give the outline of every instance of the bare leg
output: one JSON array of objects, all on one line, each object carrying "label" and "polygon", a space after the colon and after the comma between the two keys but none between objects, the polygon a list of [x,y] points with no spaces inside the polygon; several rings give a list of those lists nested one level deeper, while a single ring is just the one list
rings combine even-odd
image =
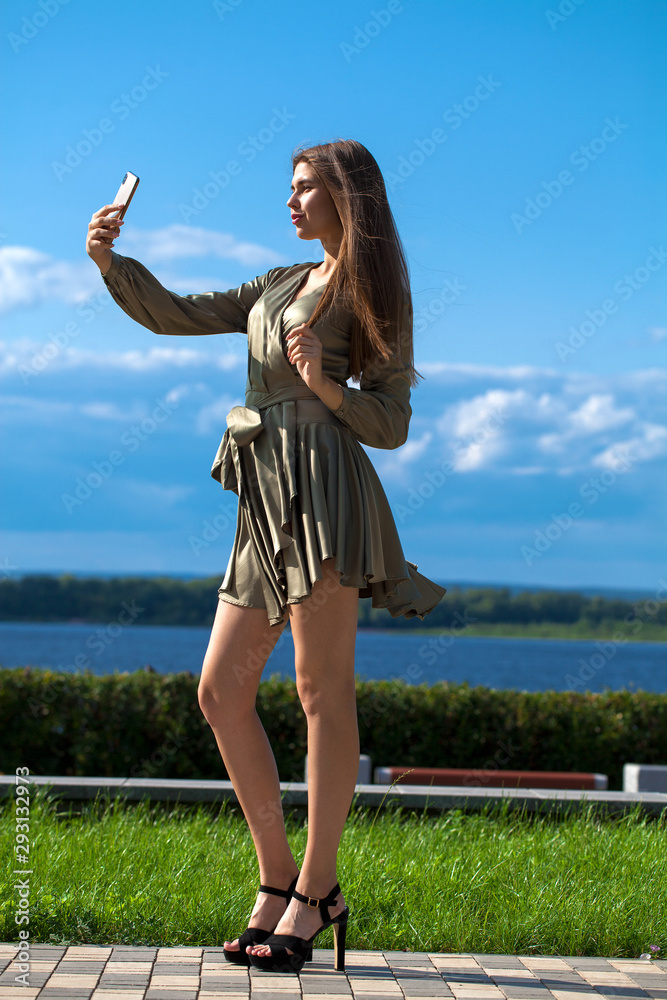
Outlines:
[{"label": "bare leg", "polygon": [[[269,627],[266,610],[242,607],[220,600],[203,665],[198,693],[200,706],[213,731],[225,765],[248,823],[257,853],[262,883],[286,889],[297,873],[298,867],[291,852],[285,832],[277,767],[267,736],[255,709],[257,690],[265,664],[285,625]],[[260,893],[248,925],[271,930],[285,910],[285,899]],[[224,943],[230,951],[239,947],[237,940]]]},{"label": "bare leg", "polygon": [[[359,747],[354,670],[354,657],[358,612],[358,589],[341,586],[331,558],[322,563],[323,580],[315,582],[310,598],[301,604],[290,606],[292,634],[295,642],[297,689],[308,720],[308,840],[297,888],[300,893],[319,898],[327,895],[336,883],[336,861],[339,844],[354,792],[359,766]],[[293,898],[276,928],[276,934],[294,934],[307,940],[322,926],[320,912]],[[329,911],[331,918],[340,912],[345,904],[341,893]],[[257,955],[271,955],[270,947],[259,945],[247,949]]]}]

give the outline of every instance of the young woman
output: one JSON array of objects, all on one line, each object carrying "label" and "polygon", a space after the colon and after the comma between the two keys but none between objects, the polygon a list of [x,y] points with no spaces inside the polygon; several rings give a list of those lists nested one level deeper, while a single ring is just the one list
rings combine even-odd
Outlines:
[{"label": "young woman", "polygon": [[[407,266],[377,162],[364,146],[350,139],[297,150],[292,159],[293,177],[288,205],[299,239],[321,242],[325,259],[276,268],[230,291],[179,296],[165,289],[144,266],[111,250],[122,226],[111,215],[119,206],[106,206],[92,216],[86,250],[99,267],[112,297],[132,318],[157,334],[196,335],[242,332],[248,335],[248,374],[245,405],[233,407],[210,475],[239,496],[236,533],[202,670],[198,696],[248,823],[258,856],[261,885],[248,929],[224,948],[228,961],[276,971],[296,972],[311,958],[313,941],[326,926],[335,928],[335,968],[344,969],[345,932],[349,912],[336,877],[337,851],[355,788],[359,762],[354,662],[359,597],[371,597],[373,607],[388,609],[392,616],[425,617],[447,592],[405,560],[389,503],[363,445],[392,450],[406,442],[411,415],[410,396],[418,376],[413,366],[412,307]],[[308,842],[300,872],[286,839],[276,761],[254,706],[262,670],[288,619],[294,643],[297,688],[308,724]],[[361,388],[346,386],[351,376]]]}]

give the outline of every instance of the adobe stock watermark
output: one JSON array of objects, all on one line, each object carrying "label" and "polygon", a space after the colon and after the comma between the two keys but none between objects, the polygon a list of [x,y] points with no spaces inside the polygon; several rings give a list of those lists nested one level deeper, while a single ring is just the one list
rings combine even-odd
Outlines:
[{"label": "adobe stock watermark", "polygon": [[[578,326],[572,325],[568,328],[570,335],[566,342],[558,341],[555,348],[560,361],[564,363],[597,333],[606,323],[608,318],[619,310],[619,303],[613,298],[607,298],[598,307],[585,312],[586,318]],[[643,288],[655,273],[662,268],[667,260],[667,252],[661,244],[659,248],[649,247],[648,258],[631,272],[625,274],[613,284],[613,289],[623,303],[628,302],[639,290]]]},{"label": "adobe stock watermark", "polygon": [[[523,213],[512,213],[510,219],[517,234],[521,234],[525,228],[533,224],[563,193],[565,189],[574,183],[576,176],[568,169],[563,169],[558,174],[556,179],[541,182],[542,189],[532,198],[526,198]],[[607,117],[601,133],[586,144],[582,144],[570,154],[569,162],[582,173],[606,151],[629,126],[620,122],[617,115],[613,120]]]},{"label": "adobe stock watermark", "polygon": [[520,744],[514,745],[508,736],[507,743],[503,740],[497,741],[498,747],[493,757],[484,762],[481,768],[472,767],[469,769],[471,773],[464,776],[462,784],[466,787],[481,787],[488,784],[496,771],[507,766],[522,748]]},{"label": "adobe stock watermark", "polygon": [[448,308],[453,305],[469,287],[456,278],[454,280],[446,279],[438,294],[432,298],[425,306],[420,306],[414,316],[413,324],[415,333],[422,333],[446,312]]},{"label": "adobe stock watermark", "polygon": [[[543,530],[539,529],[535,531],[532,545],[521,545],[520,551],[525,563],[529,567],[551,549],[587,510],[579,501],[571,501],[566,510],[552,515],[550,522]],[[614,468],[604,470],[598,477],[590,477],[580,486],[579,495],[592,507],[618,481],[620,476],[627,474],[638,457],[632,454],[628,447],[620,454]]]},{"label": "adobe stock watermark", "polygon": [[151,92],[155,91],[169,74],[158,67],[146,66],[142,80],[129,91],[121,93],[110,105],[110,112],[116,119],[106,116],[100,119],[97,124],[90,129],[84,128],[81,133],[81,138],[74,144],[66,146],[63,161],[53,160],[51,166],[58,181],[62,182],[63,178],[71,173],[102,144],[104,138],[115,130],[118,121],[124,121],[139,106],[144,102]]},{"label": "adobe stock watermark", "polygon": [[[613,634],[611,640],[601,640],[595,642],[596,652],[587,657],[579,659],[580,668],[576,676],[570,674],[566,675],[565,680],[569,690],[579,689],[583,691],[587,683],[594,678],[597,673],[605,667],[616,654],[619,647],[629,641],[627,633],[618,628]],[[629,626],[631,632],[635,635],[656,615],[667,598],[667,582],[661,577],[658,581],[658,587],[654,596],[634,605],[632,610],[624,616],[623,622]]]},{"label": "adobe stock watermark", "polygon": [[14,572],[18,571],[19,567],[10,563],[9,557],[5,556],[0,564],[0,579],[9,579]]},{"label": "adobe stock watermark", "polygon": [[[418,659],[423,662],[412,661],[403,673],[390,675],[389,681],[401,681],[407,684],[417,684],[425,678],[424,664],[431,666],[436,664],[468,626],[477,622],[478,618],[468,615],[467,610],[462,614],[457,611],[452,614],[452,624],[445,630],[437,635],[429,637],[418,649]],[[371,706],[359,708],[359,716],[366,725],[371,725],[376,718],[390,710],[398,708],[402,695],[397,691],[387,695],[381,694],[373,699]]]},{"label": "adobe stock watermark", "polygon": [[220,21],[224,20],[225,16],[233,12],[243,3],[243,0],[214,0],[212,5]]},{"label": "adobe stock watermark", "polygon": [[273,650],[279,647],[285,640],[285,631],[283,627],[277,639],[273,642],[267,640],[256,649],[249,649],[244,664],[238,663],[233,665],[232,670],[239,684],[243,684],[245,680],[258,672],[262,672]]},{"label": "adobe stock watermark", "polygon": [[586,0],[561,0],[556,10],[551,9],[545,10],[545,16],[552,31],[567,20]]},{"label": "adobe stock watermark", "polygon": [[194,555],[199,556],[202,551],[207,549],[224,533],[236,525],[238,511],[236,506],[224,502],[218,505],[219,513],[210,519],[205,519],[202,523],[201,533],[197,535],[188,535],[188,542]]},{"label": "adobe stock watermark", "polygon": [[[310,594],[301,601],[291,603],[298,604],[300,621],[305,624],[313,614],[317,614],[321,608],[327,604],[331,596],[340,594],[340,585],[337,571],[326,572],[324,577],[314,583]],[[249,651],[244,664],[237,663],[233,665],[232,670],[239,684],[243,682],[258,671],[262,671],[272,650],[284,641],[285,631],[284,626],[280,631],[280,635],[275,644],[267,641],[256,650]],[[222,586],[224,587],[227,578],[226,575]],[[286,618],[285,623],[290,620]]]},{"label": "adobe stock watermark", "polygon": [[[35,349],[29,363],[18,365],[17,370],[24,384],[28,383],[30,379],[46,370],[53,360],[63,354],[69,347],[72,340],[79,336],[82,331],[81,325],[71,320],[60,330],[53,334],[49,335],[48,341],[40,349]],[[76,309],[76,314],[86,323],[90,323],[113,301],[111,295],[105,290],[89,298]]]},{"label": "adobe stock watermark", "polygon": [[[397,519],[402,523],[422,509],[425,503],[433,497],[437,491],[445,485],[447,478],[453,476],[458,470],[451,460],[446,460],[436,467],[425,472],[421,481],[416,487],[409,487],[408,498],[404,504],[396,504],[393,509]],[[488,413],[483,422],[467,440],[456,445],[454,462],[460,465],[461,460],[467,457],[471,449],[476,447],[495,435],[508,419],[507,411],[493,409]]]},{"label": "adobe stock watermark", "polygon": [[442,115],[442,119],[449,127],[449,132],[437,126],[425,138],[415,139],[413,147],[407,154],[399,157],[396,169],[385,173],[386,186],[392,192],[403,185],[436,151],[449,138],[449,133],[457,131],[502,84],[493,78],[491,73],[485,77],[479,76],[477,85],[471,93],[445,110]]},{"label": "adobe stock watermark", "polygon": [[15,769],[16,798],[15,803],[15,834],[14,855],[12,875],[17,877],[14,883],[17,899],[14,921],[18,928],[18,939],[16,959],[18,975],[14,975],[14,981],[22,986],[30,986],[31,959],[30,948],[30,936],[28,926],[30,922],[30,876],[34,871],[27,866],[32,863],[30,831],[30,797],[31,781],[29,767],[22,766]]},{"label": "adobe stock watermark", "polygon": [[385,7],[378,9],[371,9],[369,19],[362,25],[355,25],[352,42],[340,42],[340,51],[348,64],[352,61],[353,57],[362,53],[368,46],[392,21],[396,15],[402,13],[405,9],[400,0],[389,0]]},{"label": "adobe stock watermark", "polygon": [[8,33],[7,38],[14,53],[17,53],[43,29],[59,12],[62,7],[68,4],[71,0],[38,0],[37,8],[31,16],[23,16],[19,33],[13,32]]},{"label": "adobe stock watermark", "polygon": [[191,202],[187,203],[179,203],[178,210],[185,224],[198,215],[230,185],[232,178],[240,175],[245,164],[252,163],[260,153],[272,143],[277,135],[284,131],[288,124],[296,119],[296,115],[289,112],[286,107],[280,108],[273,107],[270,121],[255,134],[249,135],[237,146],[236,152],[243,162],[231,158],[220,171],[209,171],[209,180],[192,190]]},{"label": "adobe stock watermark", "polygon": [[144,758],[130,769],[130,777],[135,778],[150,778],[155,776],[169,759],[177,756],[190,737],[181,733],[175,733],[168,730],[166,737],[158,749],[153,752],[149,758]]},{"label": "adobe stock watermark", "polygon": [[171,415],[179,404],[178,399],[166,397],[168,399],[157,400],[151,414],[121,433],[119,444],[123,447],[114,449],[103,460],[94,462],[92,470],[84,476],[77,477],[72,493],[61,493],[61,499],[68,514],[81,507],[105,482],[109,480],[117,468],[125,462],[128,454],[134,453]]}]

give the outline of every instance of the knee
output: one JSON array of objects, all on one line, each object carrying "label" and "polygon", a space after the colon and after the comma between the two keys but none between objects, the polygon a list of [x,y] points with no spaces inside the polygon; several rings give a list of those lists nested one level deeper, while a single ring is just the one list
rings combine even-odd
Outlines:
[{"label": "knee", "polygon": [[198,701],[200,709],[209,724],[220,726],[231,720],[238,720],[245,714],[251,714],[255,711],[254,699],[250,702],[245,699],[232,696],[230,692],[221,691],[214,685],[202,678],[198,686]]},{"label": "knee", "polygon": [[219,718],[219,701],[214,690],[209,684],[201,679],[197,690],[199,707],[209,724],[215,719]]},{"label": "knee", "polygon": [[336,716],[348,710],[356,711],[356,687],[353,679],[342,680],[329,677],[324,680],[315,675],[297,671],[297,679],[296,683],[297,691],[300,701],[307,718],[326,715]]}]

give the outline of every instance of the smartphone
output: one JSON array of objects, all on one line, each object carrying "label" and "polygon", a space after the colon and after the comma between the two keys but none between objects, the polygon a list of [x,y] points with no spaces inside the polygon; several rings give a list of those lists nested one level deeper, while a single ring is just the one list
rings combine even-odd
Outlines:
[{"label": "smartphone", "polygon": [[122,204],[123,207],[116,213],[112,214],[109,218],[123,219],[126,212],[139,183],[140,178],[131,172],[127,172],[124,177],[120,187],[116,196],[111,204]]}]

